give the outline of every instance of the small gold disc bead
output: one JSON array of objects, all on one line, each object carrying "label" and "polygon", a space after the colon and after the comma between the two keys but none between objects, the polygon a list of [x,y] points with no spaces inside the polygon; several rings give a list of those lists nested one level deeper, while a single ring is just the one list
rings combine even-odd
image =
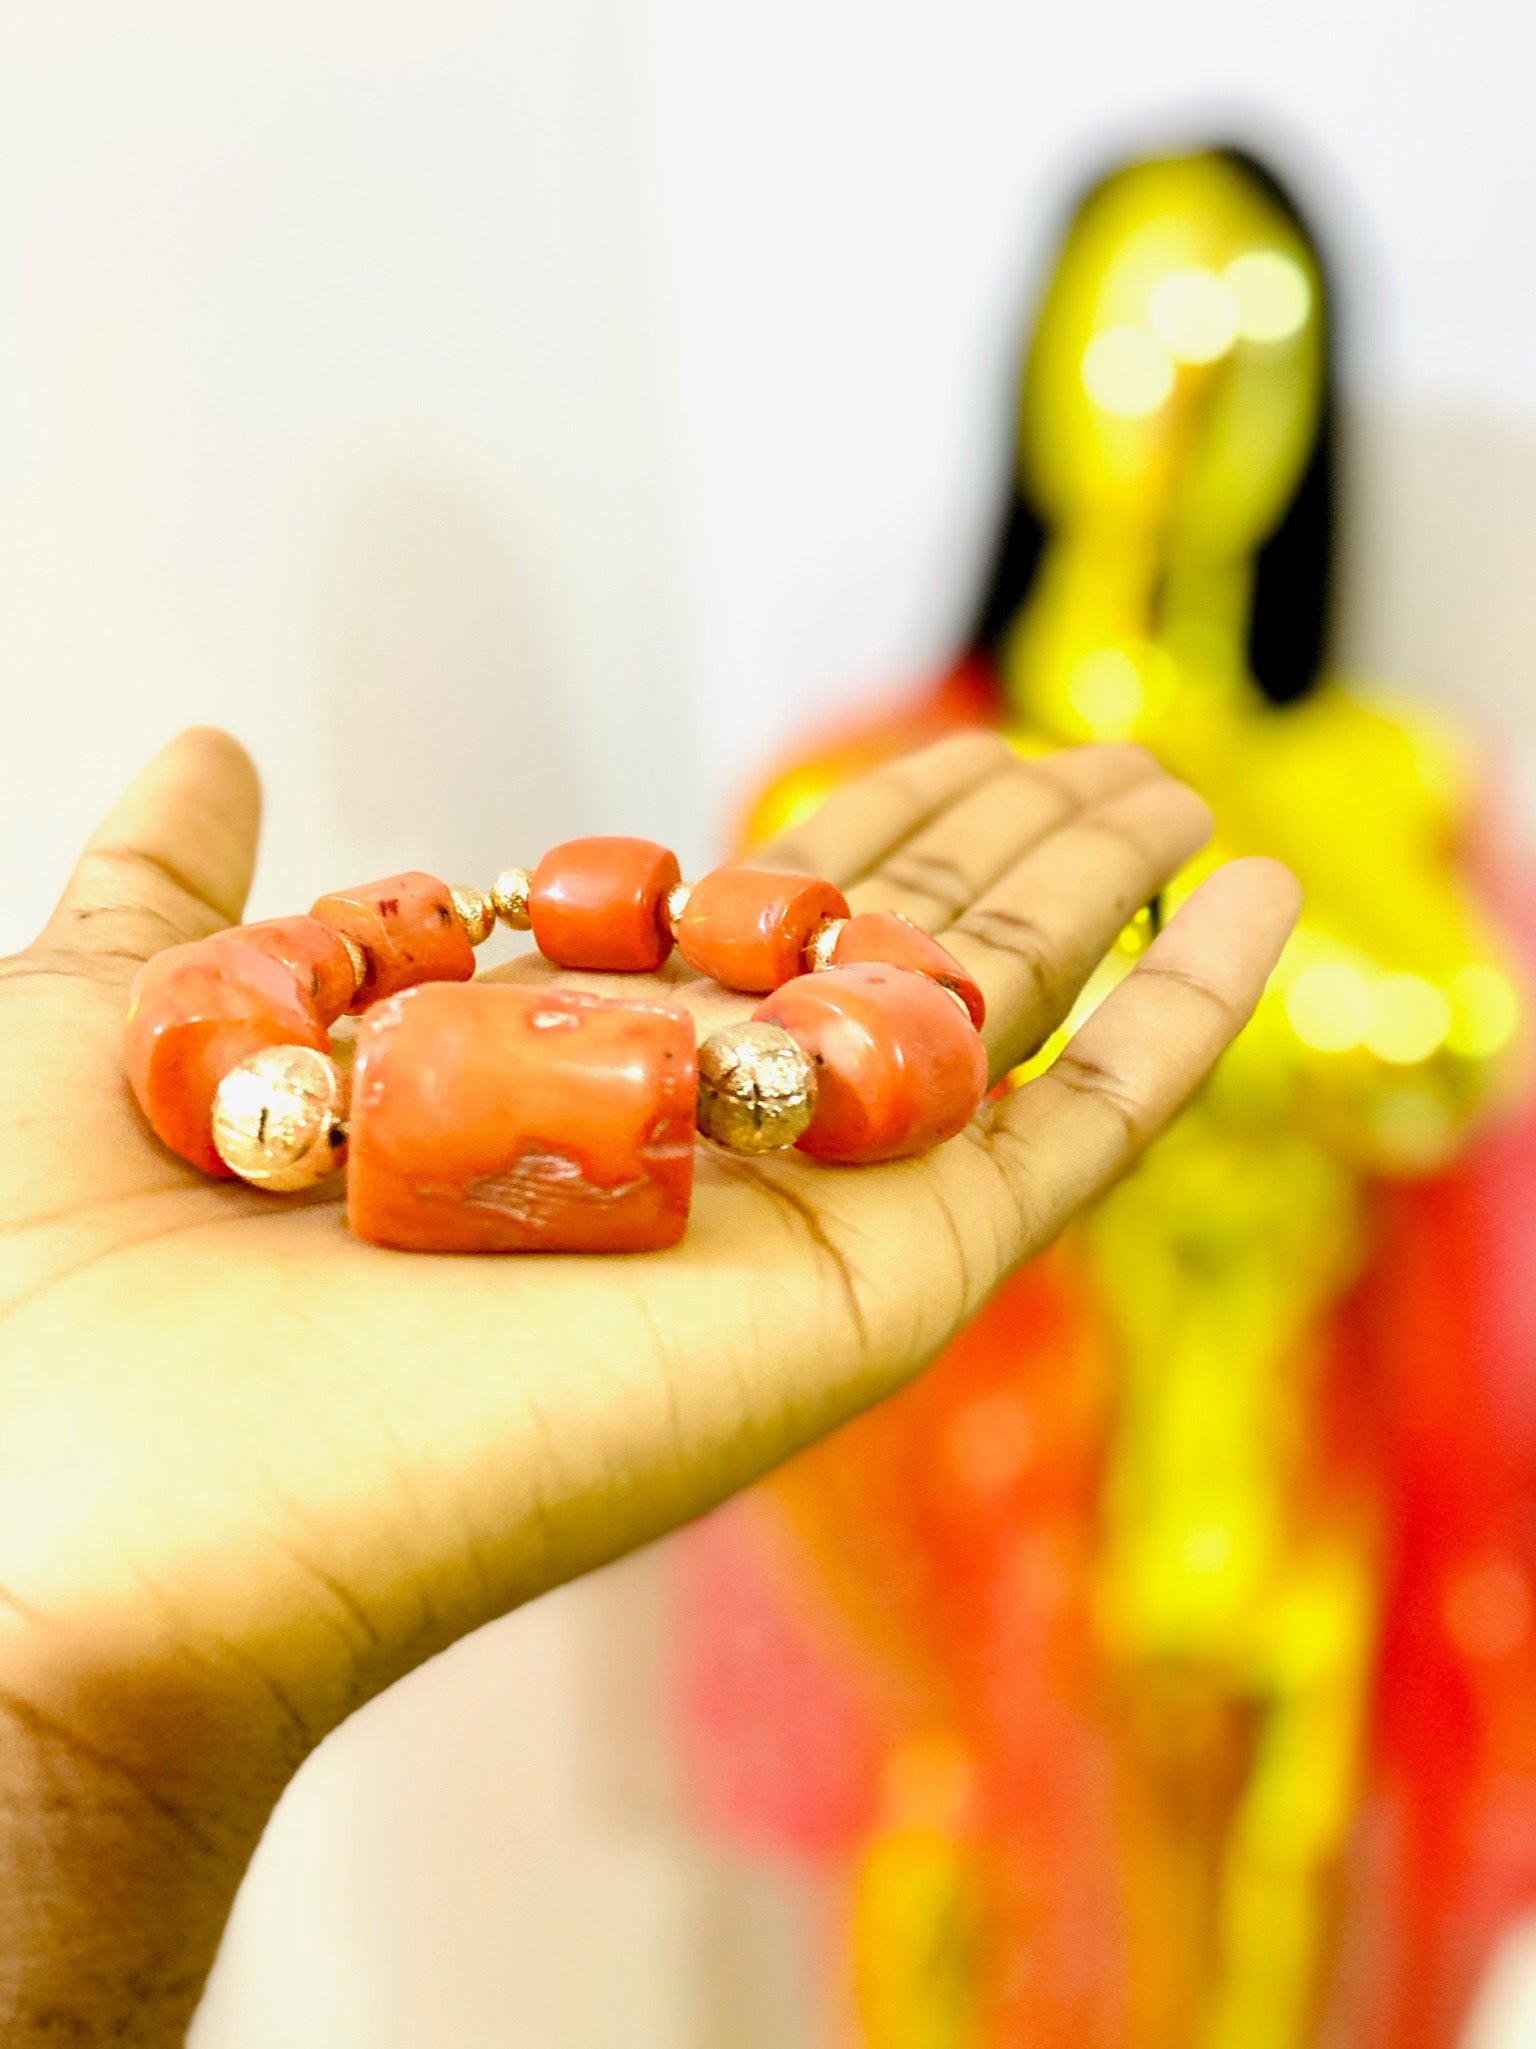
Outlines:
[{"label": "small gold disc bead", "polygon": [[481,945],[495,929],[497,911],[491,895],[473,886],[458,885],[451,888],[450,893],[455,910],[473,947]]},{"label": "small gold disc bead", "polygon": [[829,969],[835,965],[833,955],[837,940],[847,921],[839,918],[822,919],[813,931],[804,948],[804,959],[807,972],[815,972]]},{"label": "small gold disc bead", "polygon": [[368,974],[368,962],[366,953],[359,943],[344,933],[337,933],[351,963],[354,988],[354,995],[362,988]]},{"label": "small gold disc bead", "polygon": [[531,879],[528,871],[520,868],[507,868],[497,877],[491,893],[491,901],[496,916],[513,931],[527,931],[531,929],[529,902]]},{"label": "small gold disc bead", "polygon": [[787,1030],[766,1023],[744,1022],[712,1032],[699,1046],[697,1127],[706,1138],[737,1155],[757,1155],[791,1146],[809,1126],[815,1106],[815,1072],[810,1060]]},{"label": "small gold disc bead", "polygon": [[686,881],[679,881],[668,893],[666,900],[666,912],[669,928],[675,933],[687,909],[692,892],[692,884]]},{"label": "small gold disc bead", "polygon": [[261,1049],[230,1070],[220,1082],[213,1103],[212,1134],[215,1147],[227,1167],[251,1185],[271,1191],[290,1192],[314,1186],[342,1162],[345,1137],[346,1084],[336,1063],[310,1046],[277,1046]]}]

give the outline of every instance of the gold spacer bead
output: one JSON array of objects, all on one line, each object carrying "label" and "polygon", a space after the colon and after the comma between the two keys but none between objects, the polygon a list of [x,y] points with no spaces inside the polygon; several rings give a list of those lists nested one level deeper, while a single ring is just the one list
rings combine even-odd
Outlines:
[{"label": "gold spacer bead", "polygon": [[822,919],[812,932],[804,947],[803,956],[807,972],[825,971],[834,965],[833,953],[838,939],[847,921],[839,918]]},{"label": "gold spacer bead", "polygon": [[212,1137],[220,1158],[238,1176],[255,1187],[288,1193],[315,1185],[340,1165],[345,1138],[346,1083],[335,1061],[311,1047],[286,1045],[262,1048],[226,1073],[213,1096]]},{"label": "gold spacer bead", "polygon": [[361,990],[368,975],[368,958],[363,948],[356,940],[345,934],[338,934],[351,962],[355,995]]},{"label": "gold spacer bead", "polygon": [[527,869],[507,868],[497,877],[491,893],[491,900],[495,915],[513,931],[526,931],[531,929],[529,906],[531,878]]},{"label": "gold spacer bead", "polygon": [[791,1146],[809,1126],[815,1107],[816,1083],[814,1066],[789,1032],[765,1023],[746,1022],[719,1029],[703,1040],[698,1051],[697,1128],[706,1137],[734,1154],[752,1156]]},{"label": "gold spacer bead", "polygon": [[665,907],[668,926],[675,933],[686,911],[691,896],[693,884],[680,880],[668,893]]},{"label": "gold spacer bead", "polygon": [[477,887],[466,885],[451,886],[450,893],[454,908],[473,946],[480,946],[495,929],[497,913],[491,895]]}]

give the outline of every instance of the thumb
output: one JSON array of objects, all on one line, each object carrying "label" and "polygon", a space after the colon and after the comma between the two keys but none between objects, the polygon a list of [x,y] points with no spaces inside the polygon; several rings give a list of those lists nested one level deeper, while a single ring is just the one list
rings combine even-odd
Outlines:
[{"label": "thumb", "polygon": [[213,728],[190,728],[171,740],[130,783],[92,836],[40,940],[43,947],[93,963],[100,974],[128,977],[151,955],[172,944],[202,937],[240,918],[254,866],[260,811],[259,781],[248,754],[230,735]]}]

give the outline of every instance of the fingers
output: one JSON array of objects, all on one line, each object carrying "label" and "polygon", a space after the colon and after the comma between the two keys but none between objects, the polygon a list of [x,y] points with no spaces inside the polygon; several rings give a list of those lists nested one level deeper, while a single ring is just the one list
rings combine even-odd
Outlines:
[{"label": "fingers", "polygon": [[1095,744],[1025,761],[1013,756],[998,771],[972,787],[889,852],[866,878],[849,889],[850,902],[855,911],[882,909],[898,912],[930,931],[943,930],[1030,849],[1084,808],[1159,774],[1155,759],[1140,746]]},{"label": "fingers", "polygon": [[43,944],[80,956],[121,962],[126,971],[168,945],[202,936],[237,919],[243,909],[254,863],[260,810],[259,780],[247,754],[231,736],[212,728],[192,728],[177,736],[141,770],[93,834],[43,935]]},{"label": "fingers", "polygon": [[1276,861],[1251,857],[1228,863],[1196,890],[1138,965],[1093,1014],[1046,1072],[998,1104],[990,1123],[989,1146],[1015,1189],[1029,1246],[1044,1244],[1077,1208],[1101,1192],[1172,1118],[1250,1016],[1299,913],[1302,893],[1293,875]]},{"label": "fingers", "polygon": [[886,767],[833,795],[813,817],[763,850],[763,858],[812,869],[846,887],[853,910],[894,909],[938,935],[981,985],[989,1009],[985,1037],[994,1075],[1034,1052],[1057,1023],[1122,926],[1207,839],[1211,814],[1198,796],[1166,775],[1147,751],[1134,745],[1085,746],[1022,761],[997,735],[962,735]]},{"label": "fingers", "polygon": [[762,863],[806,870],[842,887],[856,880],[884,855],[976,785],[1017,760],[1007,742],[997,733],[968,731],[885,765],[832,793],[813,815],[756,850],[751,858]]},{"label": "fingers", "polygon": [[1208,839],[1212,824],[1208,807],[1191,789],[1158,772],[1068,821],[1022,855],[995,884],[940,932],[944,945],[975,978],[986,1000],[987,1018],[983,1034],[994,1074],[1002,1073],[1035,1050],[1066,1014],[1077,993],[1125,923]]}]

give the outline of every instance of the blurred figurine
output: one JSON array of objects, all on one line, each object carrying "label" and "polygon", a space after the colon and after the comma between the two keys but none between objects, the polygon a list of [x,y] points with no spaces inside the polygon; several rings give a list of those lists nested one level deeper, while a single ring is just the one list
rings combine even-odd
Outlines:
[{"label": "blurred figurine", "polygon": [[[734,1828],[847,1870],[851,1990],[867,2049],[1291,2049],[1314,2040],[1447,2049],[1499,1928],[1536,1890],[1536,1315],[1514,1282],[1534,1216],[1536,1137],[1520,1109],[1520,997],[1477,856],[1469,761],[1447,734],[1325,669],[1333,547],[1335,429],[1330,308],[1318,250],[1290,199],[1253,159],[1223,151],[1124,167],[1086,196],[1066,237],[1023,368],[1013,497],[976,633],[962,663],[924,697],[831,742],[774,781],[752,815],[751,837],[773,832],[855,768],[965,719],[1002,723],[1023,751],[1090,738],[1137,738],[1208,797],[1218,818],[1214,859],[1259,850],[1286,859],[1305,883],[1308,909],[1261,1009],[1196,1108],[1065,1245],[1011,1282],[920,1384],[808,1455],[702,1541],[692,1716],[706,1801]],[[1144,914],[1080,1003],[1070,1030],[1146,941]],[[1506,923],[1534,928],[1506,890]]]}]

